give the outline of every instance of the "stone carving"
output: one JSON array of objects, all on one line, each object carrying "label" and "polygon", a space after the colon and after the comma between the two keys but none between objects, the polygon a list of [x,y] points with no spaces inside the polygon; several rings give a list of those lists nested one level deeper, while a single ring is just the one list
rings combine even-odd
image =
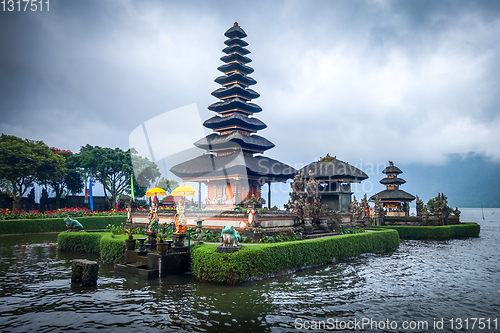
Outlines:
[{"label": "stone carving", "polygon": [[353,196],[353,200],[349,205],[349,211],[352,213],[355,220],[359,220],[362,218],[364,209],[361,206],[357,201],[355,196]]},{"label": "stone carving", "polygon": [[329,155],[329,153],[327,153],[327,155],[325,157],[321,157],[319,161],[322,162],[323,162],[327,163],[332,162],[336,160],[336,156],[333,157]]},{"label": "stone carving", "polygon": [[375,223],[378,227],[379,226],[383,225],[384,220],[385,212],[381,199],[377,196],[379,195],[375,195],[374,206]]},{"label": "stone carving", "polygon": [[304,224],[305,231],[312,229],[312,222],[317,222],[321,215],[320,197],[319,188],[319,183],[315,178],[314,174],[310,171],[309,174],[309,180],[307,181],[300,176],[301,172],[300,172],[295,176],[294,180],[291,184],[292,190],[289,201],[285,206],[289,210],[296,214],[297,218],[296,220],[297,224]]},{"label": "stone carving", "polygon": [[424,211],[424,204],[422,200],[417,196],[416,197],[416,206],[417,216],[422,216]]},{"label": "stone carving", "polygon": [[240,243],[239,242],[241,238],[236,231],[233,226],[224,226],[221,232],[221,236],[223,241],[223,244],[217,247],[217,252],[234,252],[238,251],[241,247]]},{"label": "stone carving", "polygon": [[198,235],[195,240],[195,245],[199,245],[203,244],[203,236],[202,223],[204,220],[199,217],[195,220],[196,224],[196,231]]},{"label": "stone carving", "polygon": [[447,205],[447,197],[442,193],[438,193],[438,195],[435,199],[434,208],[434,216],[437,216],[439,219],[439,224],[442,225],[448,224],[447,223],[449,215],[449,208]]},{"label": "stone carving", "polygon": [[179,200],[176,208],[175,225],[175,233],[178,234],[185,234],[186,224],[184,213],[184,205],[183,198],[179,198]]},{"label": "stone carving", "polygon": [[79,221],[66,217],[64,220],[65,223],[67,228],[68,228],[67,232],[72,231],[79,231],[83,230],[83,226]]},{"label": "stone carving", "polygon": [[148,231],[155,232],[159,231],[158,230],[159,220],[157,212],[157,207],[155,202],[154,200],[151,206],[150,211],[148,215],[149,220]]}]

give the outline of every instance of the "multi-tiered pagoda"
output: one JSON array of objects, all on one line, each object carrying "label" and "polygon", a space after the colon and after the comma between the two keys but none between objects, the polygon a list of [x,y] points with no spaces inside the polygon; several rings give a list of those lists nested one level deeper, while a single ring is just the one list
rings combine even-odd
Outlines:
[{"label": "multi-tiered pagoda", "polygon": [[274,143],[254,133],[267,127],[261,120],[252,116],[262,111],[261,107],[251,101],[261,96],[248,86],[257,84],[255,80],[249,76],[254,70],[246,65],[252,61],[246,55],[251,52],[245,48],[249,44],[243,40],[248,34],[235,22],[233,27],[226,31],[225,35],[228,39],[223,43],[228,46],[222,50],[226,55],[220,59],[225,63],[218,68],[224,75],[220,76],[215,79],[222,87],[211,93],[218,101],[210,105],[208,109],[218,114],[205,121],[203,125],[215,132],[193,143],[197,147],[208,152],[196,158],[174,166],[170,170],[184,181],[193,181],[206,184],[208,188],[208,196],[204,201],[208,209],[226,209],[231,208],[255,194],[256,199],[260,198],[261,186],[266,183],[283,182],[292,177],[296,172],[292,167],[270,158],[257,154],[261,154],[274,147]]},{"label": "multi-tiered pagoda", "polygon": [[382,172],[387,176],[380,181],[380,183],[386,186],[386,190],[380,192],[372,196],[370,199],[374,201],[376,196],[380,199],[385,209],[388,216],[409,216],[409,203],[415,199],[414,196],[404,191],[399,189],[399,186],[407,182],[403,179],[397,176],[403,172],[398,167],[394,166],[393,162],[389,160],[389,165]]}]

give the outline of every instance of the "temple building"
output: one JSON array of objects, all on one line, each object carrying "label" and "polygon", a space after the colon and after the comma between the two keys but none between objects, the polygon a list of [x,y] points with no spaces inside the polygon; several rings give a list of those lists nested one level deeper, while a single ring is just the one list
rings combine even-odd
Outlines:
[{"label": "temple building", "polygon": [[370,201],[374,201],[376,196],[380,199],[386,211],[386,216],[409,216],[409,203],[415,199],[414,196],[404,191],[399,189],[399,186],[407,182],[403,179],[397,176],[403,172],[398,167],[394,166],[393,162],[389,160],[389,165],[382,171],[387,177],[382,179],[380,183],[386,186],[386,189],[370,197]]},{"label": "temple building", "polygon": [[[249,76],[254,70],[247,65],[252,60],[246,56],[250,51],[245,47],[249,45],[244,39],[248,34],[235,22],[233,27],[224,32],[227,39],[224,43],[227,47],[222,50],[225,54],[221,59],[224,63],[217,69],[224,74],[214,80],[223,87],[213,91],[212,95],[220,100],[207,107],[217,114],[203,122],[205,127],[211,129],[213,133],[193,143],[196,147],[206,150],[205,154],[172,167],[170,171],[185,181],[195,182],[206,184],[208,188],[208,196],[203,200],[208,209],[229,209],[254,195],[256,199],[260,199],[262,185],[267,183],[269,187],[268,205],[270,205],[271,182],[285,182],[296,174],[296,170],[288,165],[260,154],[274,147],[273,143],[255,133],[267,127],[261,120],[257,119],[253,115],[262,111],[261,107],[251,101],[261,96],[249,87],[256,84],[255,80]],[[199,193],[199,202],[201,202],[201,193]]]},{"label": "temple building", "polygon": [[307,180],[313,173],[316,180],[319,181],[320,203],[327,205],[330,210],[348,212],[352,194],[351,187],[351,183],[359,183],[368,178],[368,175],[361,170],[328,154],[326,156],[317,161],[311,163],[301,169],[300,173],[301,177]]}]

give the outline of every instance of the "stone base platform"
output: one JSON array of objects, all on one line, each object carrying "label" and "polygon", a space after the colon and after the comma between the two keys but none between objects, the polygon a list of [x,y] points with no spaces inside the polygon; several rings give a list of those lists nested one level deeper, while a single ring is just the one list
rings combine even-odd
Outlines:
[{"label": "stone base platform", "polygon": [[186,252],[168,253],[161,255],[155,252],[148,252],[146,256],[142,255],[141,256],[137,250],[125,250],[125,264],[115,264],[114,269],[119,272],[125,273],[142,277],[148,279],[152,279],[171,274],[182,274],[188,271],[190,267],[190,256],[186,246]]}]

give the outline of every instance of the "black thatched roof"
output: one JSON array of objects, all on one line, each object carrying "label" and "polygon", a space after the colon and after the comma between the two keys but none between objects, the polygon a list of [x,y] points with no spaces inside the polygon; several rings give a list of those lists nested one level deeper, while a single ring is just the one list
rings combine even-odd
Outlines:
[{"label": "black thatched roof", "polygon": [[226,31],[224,35],[229,38],[237,37],[239,38],[243,38],[247,37],[247,35],[243,29],[235,22],[233,26],[234,27],[232,27]]},{"label": "black thatched roof", "polygon": [[300,170],[302,170],[301,174],[302,178],[308,179],[310,170],[312,172],[317,180],[330,181],[334,181],[344,179],[348,179],[354,181],[361,181],[368,178],[368,175],[361,170],[347,163],[335,158],[333,161],[327,162],[319,162],[321,161],[312,162]]},{"label": "black thatched roof", "polygon": [[382,173],[387,174],[401,174],[402,172],[399,168],[393,165],[388,165],[382,172]]},{"label": "black thatched roof", "polygon": [[241,134],[239,131],[235,131],[230,134],[226,135],[222,135],[215,133],[213,133],[201,139],[194,143],[194,145],[202,149],[210,150],[217,149],[222,149],[234,147],[241,147],[241,149],[245,149],[257,151],[262,152],[269,149],[273,148],[275,145],[268,140],[260,136],[256,135],[251,135],[249,136]]},{"label": "black thatched roof", "polygon": [[224,40],[224,45],[225,44],[229,46],[238,45],[242,47],[244,47],[248,46],[248,44],[247,42],[243,40],[238,37],[234,37],[229,39],[225,41]]},{"label": "black thatched roof", "polygon": [[370,197],[370,201],[374,201],[376,195],[379,197],[382,202],[385,201],[412,201],[416,198],[414,196],[404,191],[399,189],[394,189],[396,190],[385,190],[378,193]]},{"label": "black thatched roof", "polygon": [[238,84],[234,84],[229,86],[220,88],[212,92],[212,95],[217,98],[222,99],[226,98],[230,96],[238,96],[250,99],[255,99],[261,96],[260,95],[260,94],[251,89],[245,88],[245,87]]},{"label": "black thatched roof", "polygon": [[257,113],[263,110],[262,108],[256,104],[247,102],[239,98],[233,98],[211,104],[208,108],[209,110],[217,112],[222,112],[231,110],[235,109],[239,109],[251,113]]},{"label": "black thatched roof", "polygon": [[215,129],[222,128],[230,126],[236,126],[247,129],[252,130],[262,130],[268,126],[260,120],[256,118],[250,117],[252,118],[242,116],[238,113],[235,113],[230,116],[225,117],[215,116],[206,120],[203,124],[206,128]]},{"label": "black thatched roof", "polygon": [[243,176],[254,177],[263,177],[277,181],[284,181],[291,178],[296,174],[296,170],[288,165],[265,156],[245,156],[241,152],[223,156],[216,156],[212,154],[205,154],[185,162],[178,164],[169,170],[180,178],[196,178],[205,176],[210,177],[232,175],[238,174]]},{"label": "black thatched roof", "polygon": [[249,50],[239,45],[233,45],[227,47],[222,50],[224,53],[229,54],[236,52],[242,54],[240,55],[245,55],[251,53]]},{"label": "black thatched roof", "polygon": [[232,53],[234,54],[226,55],[220,58],[220,60],[226,63],[232,62],[233,61],[237,61],[246,64],[246,63],[250,63],[252,60],[249,58],[245,56],[241,55],[237,53]]},{"label": "black thatched roof", "polygon": [[380,181],[381,184],[386,185],[401,185],[407,182],[403,179],[401,178],[397,178],[395,177],[393,178],[385,178],[381,180]]},{"label": "black thatched roof", "polygon": [[228,75],[226,75],[220,76],[215,79],[215,82],[220,84],[223,85],[228,83],[235,82],[242,83],[249,86],[249,85],[253,85],[257,83],[258,82],[254,79],[250,77],[237,72],[235,72]]},{"label": "black thatched roof", "polygon": [[217,68],[220,72],[227,73],[233,71],[237,71],[246,75],[250,74],[255,71],[254,70],[254,69],[238,62],[232,62],[234,63],[224,64],[222,65]]}]

